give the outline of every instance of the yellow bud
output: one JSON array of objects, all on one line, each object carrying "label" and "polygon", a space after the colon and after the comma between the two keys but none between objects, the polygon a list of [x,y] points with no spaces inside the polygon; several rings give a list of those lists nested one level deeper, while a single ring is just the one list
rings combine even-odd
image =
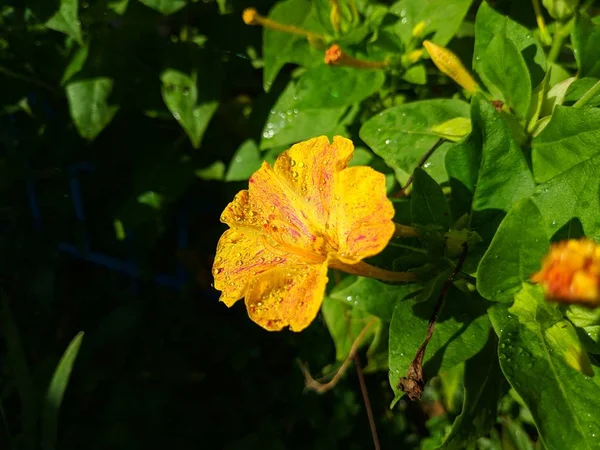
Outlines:
[{"label": "yellow bud", "polygon": [[466,69],[458,57],[452,52],[446,48],[435,44],[430,41],[424,40],[423,44],[433,62],[440,71],[448,76],[467,91],[474,93],[479,89],[477,83]]},{"label": "yellow bud", "polygon": [[419,49],[420,50],[415,50],[411,52],[406,55],[406,59],[409,63],[413,64],[417,62],[421,59],[423,54],[423,50]]},{"label": "yellow bud", "polygon": [[334,30],[339,33],[341,23],[340,10],[339,3],[336,1],[331,1],[332,5],[330,13],[330,21]]},{"label": "yellow bud", "polygon": [[420,21],[413,27],[412,32],[412,36],[417,38],[421,36],[426,27],[426,22],[424,21]]}]

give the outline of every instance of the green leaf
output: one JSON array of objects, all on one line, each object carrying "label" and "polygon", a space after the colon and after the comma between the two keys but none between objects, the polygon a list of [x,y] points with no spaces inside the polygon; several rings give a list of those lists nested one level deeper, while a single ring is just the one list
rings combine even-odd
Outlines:
[{"label": "green leaf", "polygon": [[[423,362],[425,381],[429,381],[432,377],[449,369],[474,356],[484,347],[488,336],[489,326],[486,309],[491,304],[474,293],[461,291],[455,287],[451,287],[447,295],[444,306],[438,317],[433,335],[427,347]],[[397,398],[403,394],[397,388],[399,378],[405,376],[417,350],[425,338],[429,321],[440,292],[439,289],[433,291],[428,300],[424,302],[414,296],[403,300],[396,305],[390,326],[389,343],[389,352],[390,382]]]},{"label": "green leaf", "polygon": [[[438,141],[439,137],[435,130],[437,126],[459,117],[468,118],[469,114],[468,104],[459,100],[437,99],[408,103],[387,109],[365,122],[361,128],[359,134],[362,140],[394,170],[399,181],[404,183],[417,165],[422,156]],[[450,144],[442,144],[427,161],[422,168],[439,183],[447,181],[443,161]]]},{"label": "green leaf", "polygon": [[331,298],[338,300],[357,309],[362,309],[370,314],[389,322],[391,320],[395,305],[401,299],[422,288],[422,286],[416,283],[400,285],[396,285],[386,284],[380,281],[368,278],[358,277],[353,283],[334,291],[330,295]]},{"label": "green leaf", "polygon": [[598,145],[600,138],[600,110],[595,108],[574,108],[557,106],[554,110],[551,120],[541,133],[532,140],[532,162],[534,175],[537,182],[544,182],[599,153],[600,149]]},{"label": "green leaf", "polygon": [[[565,96],[570,86],[574,83],[575,79],[574,77],[570,77],[559,82],[550,88],[543,99],[542,106],[540,113],[541,120],[549,119],[555,108],[555,107],[563,104],[565,100]],[[527,130],[531,132],[534,127],[530,126],[531,127]],[[534,138],[537,134],[533,134]]]},{"label": "green leaf", "polygon": [[546,66],[546,59],[543,49],[532,31],[507,17],[497,12],[484,1],[477,11],[475,26],[475,45],[473,57],[473,66],[476,71],[481,74],[481,64],[490,64],[485,58],[497,56],[487,54],[487,50],[491,42],[496,36],[501,35],[510,40],[521,54],[526,64],[530,77],[531,86],[536,86],[540,84],[545,76]]},{"label": "green leaf", "polygon": [[81,29],[81,24],[78,15],[78,7],[79,0],[60,0],[60,5],[59,10],[44,24],[51,29],[63,33],[72,38],[81,45],[83,44]]},{"label": "green leaf", "polygon": [[295,92],[297,99],[296,107],[300,109],[308,108],[312,109],[319,108],[337,108],[354,104],[363,100],[380,90],[385,80],[384,72],[376,70],[364,70],[323,65],[319,65],[308,70],[297,82]]},{"label": "green leaf", "polygon": [[369,165],[374,158],[373,153],[366,149],[361,147],[355,148],[353,157],[349,163],[349,167],[356,166],[362,166]]},{"label": "green leaf", "polygon": [[347,107],[327,108],[298,107],[298,100],[296,83],[292,81],[282,93],[274,106],[270,111],[267,121],[263,129],[261,141],[259,145],[261,150],[291,144],[321,135],[326,135],[330,137],[334,134],[343,134],[337,126]]},{"label": "green leaf", "polygon": [[65,85],[71,78],[82,70],[86,61],[88,57],[89,51],[89,46],[85,45],[76,50],[68,64],[65,68],[61,81],[61,85]]},{"label": "green leaf", "polygon": [[[596,78],[583,78],[579,79],[573,79],[573,82],[569,84],[564,95],[564,102],[575,102],[578,100],[594,86],[599,80]],[[597,93],[588,101],[587,106],[589,107],[600,106],[600,93]]]},{"label": "green leaf", "polygon": [[438,136],[449,141],[456,142],[468,135],[472,130],[470,119],[463,117],[458,117],[438,125],[432,127],[431,131]]},{"label": "green leaf", "polygon": [[478,66],[481,77],[494,96],[497,97],[510,107],[519,118],[525,118],[529,109],[532,88],[529,73],[524,58],[510,39],[500,33],[491,40]]},{"label": "green leaf", "polygon": [[464,388],[465,392],[461,414],[455,420],[450,431],[439,448],[441,450],[462,450],[480,437],[488,433],[496,421],[499,400],[506,394],[508,386],[500,369],[497,352],[498,341],[494,333],[490,333],[486,345],[481,351],[465,362],[464,379]]},{"label": "green leaf", "polygon": [[420,225],[434,225],[438,226],[445,231],[448,230],[450,223],[450,214],[448,204],[441,188],[424,170],[418,168],[414,170],[413,187],[410,204],[412,220],[413,224]]},{"label": "green leaf", "polygon": [[[269,91],[277,75],[283,66],[288,62],[294,61],[290,54],[296,43],[300,42],[303,47],[308,46],[306,38],[298,35],[264,28],[263,33],[263,55],[264,59],[263,82],[263,86],[266,92]],[[285,1],[277,3],[269,13],[268,17],[272,20],[283,24],[296,26],[300,28],[305,28],[306,23],[310,18],[312,10],[312,3],[308,0],[285,0]]]},{"label": "green leaf", "polygon": [[588,352],[596,354],[600,354],[600,308],[592,309],[579,305],[569,305],[566,311],[566,316],[569,320],[576,328],[580,339]]},{"label": "green leaf", "polygon": [[389,12],[398,16],[402,19],[395,24],[394,30],[401,38],[404,44],[408,46],[413,38],[412,33],[413,27],[423,20],[426,24],[421,36],[423,36],[433,33],[431,40],[439,45],[445,46],[457,32],[472,3],[472,0],[456,0],[452,1],[440,0],[401,0],[392,5]]},{"label": "green leaf", "polygon": [[194,174],[199,178],[205,180],[223,180],[225,173],[225,164],[221,161],[215,161],[215,162],[206,167],[201,168],[194,171]]},{"label": "green leaf", "polygon": [[600,47],[597,42],[600,42],[600,24],[594,22],[586,15],[578,15],[571,37],[573,49],[578,69],[578,78],[589,77],[593,77],[600,78]]},{"label": "green leaf", "polygon": [[137,0],[141,3],[159,12],[164,15],[170,15],[178,11],[187,5],[187,0]]},{"label": "green leaf", "polygon": [[427,74],[425,66],[423,63],[419,63],[410,67],[406,70],[402,76],[402,79],[410,83],[420,85],[427,85]]},{"label": "green leaf", "polygon": [[567,171],[538,186],[532,198],[538,207],[544,219],[549,234],[553,235],[560,230],[567,228],[565,239],[572,235],[572,226],[580,224],[585,234],[592,239],[600,240],[600,198],[598,194],[600,190],[600,154],[572,167]]},{"label": "green leaf", "polygon": [[490,240],[501,220],[515,202],[532,194],[534,189],[534,183],[520,148],[514,140],[508,126],[492,105],[481,96],[477,95],[472,99],[471,116],[473,131],[466,139],[453,145],[446,155],[446,165],[452,190],[450,205],[454,217],[469,216],[469,229],[477,231],[484,240]]},{"label": "green leaf", "polygon": [[107,3],[107,7],[114,12],[119,15],[123,15],[125,12],[128,6],[129,2],[129,0],[109,0]]},{"label": "green leaf", "polygon": [[[526,285],[518,294],[510,311],[513,316],[509,319],[500,336],[499,354],[501,367],[508,381],[530,410],[544,446],[547,450],[578,449],[593,449],[597,447],[600,425],[597,419],[597,412],[600,408],[600,386],[597,380],[598,376],[588,377],[576,369],[591,370],[587,356],[581,347],[573,327],[554,306],[544,302],[541,288]],[[567,416],[572,419],[568,427],[560,426]]]},{"label": "green leaf", "polygon": [[336,351],[336,361],[344,361],[348,356],[353,344],[365,327],[369,327],[365,332],[359,344],[358,348],[369,347],[367,354],[369,360],[370,370],[374,369],[373,363],[377,366],[377,362],[370,360],[374,355],[382,344],[382,332],[384,327],[380,319],[359,308],[355,308],[343,302],[327,297],[326,297],[322,305],[321,310],[332,339],[334,343]]},{"label": "green leaf", "polygon": [[28,363],[17,324],[11,312],[9,300],[4,293],[0,290],[0,331],[4,340],[7,366],[4,370],[12,375],[16,386],[20,402],[20,424],[22,428],[22,445],[25,450],[32,450],[37,448],[38,418],[38,401],[36,389]]},{"label": "green leaf", "polygon": [[111,121],[120,107],[116,105],[109,105],[108,100],[113,88],[113,79],[101,77],[78,81],[74,81],[67,84],[66,89],[66,93],[71,116],[79,133],[83,138],[91,140],[95,138]]},{"label": "green leaf", "polygon": [[84,333],[80,331],[70,343],[60,360],[57,366],[47,391],[43,410],[41,427],[42,437],[42,443],[44,450],[54,450],[57,445],[57,437],[58,415],[60,406],[71,374],[72,368],[78,353]]},{"label": "green leaf", "polygon": [[[167,69],[161,73],[162,90],[161,88],[163,100],[170,111],[185,131],[194,147],[199,148],[202,137],[210,121],[218,106],[218,99],[212,91],[213,87],[202,83],[198,83],[196,72],[190,76],[173,69]],[[197,87],[201,85],[202,91]]]},{"label": "green leaf", "polygon": [[523,281],[528,280],[533,273],[539,269],[541,260],[548,250],[549,246],[543,219],[536,205],[530,198],[518,201],[501,223],[491,243],[478,266],[477,277],[477,289],[484,298],[496,301],[512,301],[514,293],[520,289]]},{"label": "green leaf", "polygon": [[249,139],[242,143],[233,156],[225,176],[225,181],[241,181],[248,180],[253,173],[260,168],[263,161],[263,159],[257,146],[253,140]]},{"label": "green leaf", "polygon": [[447,411],[454,414],[460,409],[463,397],[463,382],[465,365],[462,363],[448,370],[439,376],[441,384],[444,405]]}]

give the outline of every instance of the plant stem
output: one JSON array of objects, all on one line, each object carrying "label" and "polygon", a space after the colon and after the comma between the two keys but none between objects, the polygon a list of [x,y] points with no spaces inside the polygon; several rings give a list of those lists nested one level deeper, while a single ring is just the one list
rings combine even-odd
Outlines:
[{"label": "plant stem", "polygon": [[417,274],[412,272],[398,272],[382,269],[368,264],[361,261],[355,264],[348,264],[335,260],[330,262],[329,266],[334,269],[340,270],[349,274],[378,279],[383,281],[398,282],[404,282],[417,281]]},{"label": "plant stem", "polygon": [[411,400],[420,400],[425,383],[423,371],[423,361],[426,349],[434,331],[437,318],[442,307],[447,293],[461,269],[466,259],[468,248],[466,242],[463,245],[463,251],[459,260],[450,276],[445,282],[440,292],[429,321],[426,337],[418,349],[407,371],[407,376],[400,379],[398,384],[398,388],[407,393]]},{"label": "plant stem", "polygon": [[[416,167],[420,168],[424,165],[428,158],[432,155],[434,151],[442,145],[445,141],[442,137],[435,142],[435,143],[419,160]],[[402,197],[406,191],[412,183],[413,179],[413,174],[411,174],[406,183],[404,187],[402,187],[400,191],[393,196],[396,198]]]},{"label": "plant stem", "polygon": [[596,94],[600,93],[600,81],[598,81],[572,106],[575,108],[580,108],[586,105]]},{"label": "plant stem", "polygon": [[554,36],[553,40],[547,59],[549,63],[554,63],[557,59],[562,49],[563,42],[569,34],[573,25],[573,19],[572,19],[558,29]]},{"label": "plant stem", "polygon": [[24,81],[33,84],[37,85],[48,90],[54,94],[60,95],[60,92],[50,85],[42,81],[40,81],[26,75],[21,74],[12,71],[0,65],[0,74],[4,74],[6,76]]},{"label": "plant stem", "polygon": [[394,237],[419,237],[419,234],[416,228],[409,226],[403,225],[396,223],[395,224],[395,228]]},{"label": "plant stem", "polygon": [[544,44],[549,44],[552,42],[552,38],[546,26],[542,11],[539,0],[532,0],[533,6],[535,12],[536,20],[541,35],[541,39]]},{"label": "plant stem", "polygon": [[379,440],[375,422],[371,406],[367,388],[364,378],[360,361],[359,355],[355,351],[354,358],[355,366],[357,373],[365,407],[367,414],[373,442],[375,450],[380,450],[381,446]]}]

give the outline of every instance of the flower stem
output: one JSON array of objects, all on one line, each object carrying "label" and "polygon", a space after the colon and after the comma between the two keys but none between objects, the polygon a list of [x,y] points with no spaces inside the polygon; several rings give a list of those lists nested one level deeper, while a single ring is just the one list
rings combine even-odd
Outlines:
[{"label": "flower stem", "polygon": [[585,106],[594,96],[600,92],[600,81],[598,81],[587,91],[585,93],[573,106],[575,108],[579,108]]},{"label": "flower stem", "polygon": [[387,67],[390,63],[387,61],[370,61],[356,58],[347,54],[341,49],[339,45],[335,44],[326,50],[324,61],[327,65],[343,66],[364,69],[381,69]]},{"label": "flower stem", "polygon": [[395,226],[394,237],[419,237],[419,234],[416,228],[409,226],[403,225],[396,223],[395,222]]},{"label": "flower stem", "polygon": [[572,18],[571,20],[558,29],[555,34],[552,43],[547,59],[548,63],[554,63],[557,59],[562,49],[563,44],[565,39],[570,33],[574,22]]},{"label": "flower stem", "polygon": [[248,25],[260,25],[266,28],[274,30],[302,36],[311,39],[325,40],[325,36],[295,26],[280,23],[266,17],[262,16],[253,8],[247,8],[243,13],[242,17],[244,22]]},{"label": "flower stem", "polygon": [[540,37],[543,43],[547,45],[552,42],[552,38],[546,26],[539,0],[532,0],[533,6],[535,12],[536,20],[538,27],[540,31]]},{"label": "flower stem", "polygon": [[378,279],[384,281],[389,281],[404,282],[415,281],[418,279],[416,273],[408,272],[399,272],[391,271],[372,266],[361,261],[355,264],[347,264],[340,261],[333,261],[329,264],[331,268],[343,271],[349,274]]}]

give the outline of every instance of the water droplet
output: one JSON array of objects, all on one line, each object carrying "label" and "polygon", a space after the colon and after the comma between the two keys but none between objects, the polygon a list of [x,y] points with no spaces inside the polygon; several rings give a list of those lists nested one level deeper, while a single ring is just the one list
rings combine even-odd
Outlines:
[{"label": "water droplet", "polygon": [[173,115],[175,119],[179,121],[180,119],[180,114],[177,112],[173,112]]}]

